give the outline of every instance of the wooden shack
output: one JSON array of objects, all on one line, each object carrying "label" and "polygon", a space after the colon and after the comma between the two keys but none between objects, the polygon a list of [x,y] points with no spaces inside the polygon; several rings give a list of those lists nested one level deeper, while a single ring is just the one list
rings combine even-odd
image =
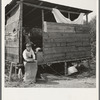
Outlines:
[{"label": "wooden shack", "polygon": [[[18,63],[23,63],[23,60],[22,53],[25,48],[25,44],[26,40],[30,39],[33,43],[35,43],[37,47],[41,47],[42,49],[42,51],[37,54],[38,65],[39,64],[43,64],[52,63],[63,62],[74,61],[78,60],[87,59],[91,57],[91,53],[90,36],[88,26],[87,27],[88,21],[88,14],[92,12],[93,11],[82,9],[56,4],[40,0],[12,0],[12,2],[5,7],[5,20],[6,18],[5,27],[6,31],[5,32],[5,56],[6,60],[7,60]],[[84,13],[86,17],[86,23],[84,24],[73,24],[57,23],[54,18],[54,17],[51,12],[52,10],[52,8],[56,8],[66,17],[72,20],[76,19],[79,15],[80,13]]]}]

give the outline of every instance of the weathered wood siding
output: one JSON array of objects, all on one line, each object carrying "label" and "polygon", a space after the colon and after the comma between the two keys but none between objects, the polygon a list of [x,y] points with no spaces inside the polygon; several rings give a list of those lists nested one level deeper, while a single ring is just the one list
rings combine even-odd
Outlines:
[{"label": "weathered wood siding", "polygon": [[18,8],[14,8],[16,9],[12,12],[11,12],[10,16],[7,21],[7,23],[5,27],[5,59],[13,62],[18,62],[19,64],[19,9],[21,8],[17,7]]},{"label": "weathered wood siding", "polygon": [[91,51],[90,53],[91,48],[90,43],[90,35],[88,29],[88,27],[87,26],[79,25],[62,24],[55,23],[45,22],[44,26],[45,32],[43,34],[43,55],[45,62],[50,62],[59,61],[70,60],[77,59],[86,58],[91,56]]},{"label": "weathered wood siding", "polygon": [[[5,41],[5,56],[6,60],[12,61],[15,62],[19,62],[19,36],[18,35],[19,33],[17,28],[19,27],[17,25],[19,25],[15,22],[11,24],[6,26],[6,30]],[[15,33],[9,33],[12,31],[10,30],[14,31],[11,29],[14,29],[13,24],[16,24],[16,28],[15,27],[16,31],[15,35],[12,35]],[[11,27],[11,28],[10,29],[10,27]]]}]

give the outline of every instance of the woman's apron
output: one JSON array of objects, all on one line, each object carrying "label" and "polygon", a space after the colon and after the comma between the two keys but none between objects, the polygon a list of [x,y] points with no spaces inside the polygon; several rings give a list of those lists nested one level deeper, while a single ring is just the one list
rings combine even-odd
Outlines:
[{"label": "woman's apron", "polygon": [[36,82],[36,78],[37,70],[38,66],[37,68],[37,61],[33,62],[24,62],[25,70],[24,81],[27,82]]}]

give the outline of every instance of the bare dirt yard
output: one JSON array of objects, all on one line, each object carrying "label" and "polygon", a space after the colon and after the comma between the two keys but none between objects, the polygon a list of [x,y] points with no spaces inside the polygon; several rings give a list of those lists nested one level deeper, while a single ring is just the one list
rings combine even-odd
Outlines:
[{"label": "bare dirt yard", "polygon": [[18,81],[9,82],[9,81],[5,83],[5,87],[29,87],[38,88],[36,87],[41,88],[95,88],[96,86],[96,80],[95,76],[89,77],[82,77],[78,76],[81,78],[77,78],[73,77],[75,78],[60,76],[48,75],[48,80],[41,79],[37,79],[37,82],[35,84],[31,84],[27,83],[27,84],[21,81],[16,80]]},{"label": "bare dirt yard", "polygon": [[7,77],[5,77],[5,87],[9,87],[24,88],[31,88],[29,87],[34,88],[95,88],[96,86],[96,77],[95,72],[96,74],[95,70],[96,72],[95,68],[95,64],[91,64],[91,68],[93,68],[89,71],[86,71],[82,73],[77,74],[70,76],[66,76],[66,78],[63,74],[63,76],[57,75],[46,73],[44,73],[44,77],[45,76],[48,78],[46,79],[41,78],[43,79],[37,79],[36,83],[30,83],[32,84],[28,83],[24,83],[22,80],[16,79],[12,81],[8,81]]}]

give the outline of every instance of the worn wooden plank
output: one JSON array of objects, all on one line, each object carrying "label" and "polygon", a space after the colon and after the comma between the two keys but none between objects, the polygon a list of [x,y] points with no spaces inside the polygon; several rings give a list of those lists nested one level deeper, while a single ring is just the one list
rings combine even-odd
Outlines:
[{"label": "worn wooden plank", "polygon": [[79,46],[83,47],[81,46],[85,47],[83,46],[88,47],[90,47],[91,46],[89,42],[85,42],[82,41],[78,42],[53,42],[55,43],[49,42],[45,42],[44,48],[57,47],[65,47],[76,46],[80,47]]},{"label": "worn wooden plank", "polygon": [[88,32],[89,34],[89,29],[87,28],[82,27],[80,28],[70,27],[66,26],[68,27],[64,26],[66,27],[59,26],[53,27],[55,26],[49,27],[51,26],[47,26],[47,32],[65,32],[74,33],[72,34],[77,33],[83,33],[83,34]]},{"label": "worn wooden plank", "polygon": [[[56,56],[52,56],[57,54],[49,54],[44,57],[45,61],[58,61],[65,60],[63,61],[67,60],[71,59],[69,60],[74,59],[78,59],[82,58],[91,57],[91,55],[90,51],[86,52],[85,52],[81,51],[83,52],[72,52],[74,53],[70,52],[65,55],[66,54],[59,54]],[[58,57],[58,55],[59,55],[59,56]],[[61,55],[61,56],[60,57],[60,55]]]},{"label": "worn wooden plank", "polygon": [[64,71],[65,77],[67,75],[68,71],[67,61],[66,63],[65,61],[64,66]]},{"label": "worn wooden plank", "polygon": [[86,24],[88,24],[88,14],[86,14]]},{"label": "worn wooden plank", "polygon": [[[49,42],[50,43],[46,42],[45,41],[44,48],[55,47],[57,46],[57,43],[53,43]],[[59,44],[60,44],[60,43],[59,42]]]},{"label": "worn wooden plank", "polygon": [[90,43],[85,41],[86,42],[81,41],[79,42],[45,42],[44,44],[44,48],[57,47],[64,47],[77,46],[82,46],[80,47],[84,46],[82,47],[86,46],[85,47],[89,46],[90,48]]},{"label": "worn wooden plank", "polygon": [[58,42],[68,43],[73,42],[71,43],[76,42],[89,42],[91,41],[87,38],[61,38],[57,39],[53,38],[55,39],[51,38],[45,38],[44,37],[43,42],[45,46],[45,43],[60,43]]},{"label": "worn wooden plank", "polygon": [[14,54],[19,55],[19,48],[17,47],[6,47],[5,50],[6,53],[10,54]]},{"label": "worn wooden plank", "polygon": [[81,51],[88,51],[89,50],[90,52],[91,48],[92,47],[78,47],[78,50]]},{"label": "worn wooden plank", "polygon": [[81,42],[85,41],[89,42],[89,39],[85,38],[61,38],[57,39],[49,38],[50,39],[46,38],[48,39],[44,39],[44,44],[47,42],[55,43],[53,42],[57,43],[55,42],[64,42],[62,43],[66,42],[64,43],[75,42]]},{"label": "worn wooden plank", "polygon": [[89,29],[90,28],[86,27],[81,26],[81,27],[76,25],[76,27],[74,26],[69,25],[71,26],[68,25],[60,25],[58,24],[54,25],[50,25],[46,24],[48,25],[44,27],[47,27],[47,32],[68,32],[73,34],[76,33],[80,33],[84,34],[85,33],[89,33]]},{"label": "worn wooden plank", "polygon": [[[68,51],[64,53],[65,52],[58,52],[56,53],[52,52],[49,54],[50,53],[45,54],[45,57],[49,58],[62,57],[74,55],[84,55],[84,54],[88,55],[89,53],[89,56],[91,52],[88,50],[84,51],[84,50],[80,51]],[[66,55],[65,56],[65,54],[66,54]]]},{"label": "worn wooden plank", "polygon": [[44,48],[44,52],[45,54],[58,53],[62,53],[72,51],[90,51],[91,49],[92,48],[88,46],[80,47],[74,46],[70,46],[68,47],[56,47],[48,48]]},{"label": "worn wooden plank", "polygon": [[89,31],[89,27],[87,26],[82,25],[84,26],[77,26],[77,25],[74,27],[76,32],[81,31]]},{"label": "worn wooden plank", "polygon": [[90,36],[90,34],[84,34],[86,33],[82,34],[71,34],[68,32],[46,32],[48,33],[44,33],[44,38],[89,38]]},{"label": "worn wooden plank", "polygon": [[13,68],[13,63],[11,63],[9,75],[9,81],[11,81],[12,70]]},{"label": "worn wooden plank", "polygon": [[62,43],[67,42],[69,43],[70,42],[89,42],[90,44],[90,39],[88,38],[81,38],[83,37],[78,38],[72,37],[74,38],[63,38],[59,37],[61,38],[44,38],[43,41],[44,43],[49,42],[53,43],[56,42],[54,43],[59,42],[64,42]]},{"label": "worn wooden plank", "polygon": [[44,10],[42,10],[42,30],[44,30]]},{"label": "worn wooden plank", "polygon": [[91,46],[90,39],[87,43],[87,41],[85,41],[81,44],[84,46]]},{"label": "worn wooden plank", "polygon": [[47,25],[47,32],[70,32],[68,33],[72,32],[70,33],[75,33],[75,31],[74,27],[69,26],[65,25],[67,26],[53,26],[49,25],[48,27]]},{"label": "worn wooden plank", "polygon": [[5,46],[8,47],[19,47],[19,42],[18,41],[20,40],[14,41],[7,41],[6,39]]},{"label": "worn wooden plank", "polygon": [[5,58],[10,61],[13,62],[19,62],[19,23],[18,25],[19,21],[20,20],[15,20],[17,21],[12,22],[9,24],[7,24],[5,28],[6,28],[5,33]]},{"label": "worn wooden plank", "polygon": [[88,50],[89,51],[79,51],[75,52],[77,51],[73,52],[68,52],[66,53],[66,57],[69,57],[67,56],[72,57],[81,57],[90,56],[91,54],[92,53]]},{"label": "worn wooden plank", "polygon": [[51,22],[46,22],[47,25],[58,26],[71,26],[75,27],[73,26],[83,27],[87,27],[87,25],[83,25],[79,24],[81,25],[75,24],[71,24],[65,23],[67,24],[63,23],[59,23]]},{"label": "worn wooden plank", "polygon": [[68,42],[67,41],[66,46],[84,46],[82,47],[86,46],[90,46],[90,45],[89,41],[82,41],[78,42]]},{"label": "worn wooden plank", "polygon": [[6,53],[5,55],[5,59],[12,62],[12,61],[15,62],[19,62],[19,56],[14,54],[10,54]]},{"label": "worn wooden plank", "polygon": [[61,57],[57,58],[53,58],[45,59],[45,62],[52,62],[59,61],[63,61],[68,60],[68,59],[64,57]]},{"label": "worn wooden plank", "polygon": [[70,51],[77,51],[77,48],[75,46],[72,46],[68,47],[56,47],[48,48],[44,48],[44,52],[45,54],[54,53],[62,53]]},{"label": "worn wooden plank", "polygon": [[23,29],[22,31],[23,25],[23,0],[20,0],[19,7],[20,5],[20,17],[19,22],[20,20],[20,25],[19,38],[20,36],[19,41],[19,48],[20,46],[19,51],[19,60],[20,62],[18,63],[22,63],[22,51],[23,53],[22,48],[22,37]]},{"label": "worn wooden plank", "polygon": [[72,24],[64,23],[60,23],[50,22],[46,22],[47,24],[54,25],[58,25],[65,26],[65,25],[69,26],[73,26],[84,27],[88,27],[88,25],[83,24],[85,25],[81,24]]}]

